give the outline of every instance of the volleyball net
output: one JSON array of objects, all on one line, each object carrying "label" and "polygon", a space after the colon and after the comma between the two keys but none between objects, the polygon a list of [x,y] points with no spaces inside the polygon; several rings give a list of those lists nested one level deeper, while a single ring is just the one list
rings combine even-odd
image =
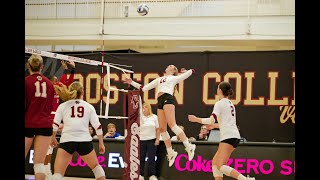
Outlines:
[{"label": "volleyball net", "polygon": [[[110,119],[125,119],[129,118],[122,115],[120,115],[121,109],[123,112],[124,107],[115,107],[115,111],[110,111],[110,104],[115,104],[120,101],[121,97],[120,93],[127,93],[128,85],[124,84],[123,81],[126,77],[130,77],[134,72],[131,70],[133,66],[120,64],[105,62],[105,56],[104,51],[100,53],[101,60],[92,60],[93,54],[97,59],[97,53],[79,54],[83,57],[78,57],[69,55],[50,52],[32,48],[28,47],[25,47],[25,53],[30,54],[34,54],[42,56],[44,59],[44,65],[43,74],[48,76],[51,75],[60,76],[63,72],[62,66],[60,66],[60,60],[69,61],[75,62],[76,66],[76,72],[74,76],[74,80],[84,83],[85,93],[85,100],[90,103],[94,105],[97,111],[99,118]],[[118,112],[118,114],[114,114],[114,112]],[[121,105],[124,106],[125,104]]]},{"label": "volleyball net", "polygon": [[[131,66],[106,62],[105,61],[105,56],[104,52],[101,52],[101,61],[92,60],[92,53],[86,54],[81,54],[81,57],[72,56],[49,52],[31,48],[25,47],[25,53],[29,55],[34,54],[42,56],[44,60],[43,74],[49,76],[56,75],[57,77],[62,74],[63,68],[58,64],[59,60],[72,61],[76,63],[76,73],[74,75],[74,80],[80,81],[84,85],[85,93],[84,99],[90,104],[94,104],[98,115],[100,119],[124,119],[124,134],[125,138],[124,163],[125,165],[123,175],[124,180],[136,179],[139,177],[140,167],[140,137],[139,133],[140,121],[140,114],[142,111],[142,105],[140,91],[128,91],[128,85],[123,84],[122,80],[133,75],[133,71],[125,68],[132,68]],[[119,108],[121,108],[124,116],[116,115],[111,115],[111,112],[120,112]],[[123,98],[122,105],[115,103],[119,101],[119,93],[123,94]],[[112,107],[112,110],[119,109],[115,111],[110,111],[110,104],[118,104]],[[94,57],[98,57],[96,53]],[[27,60],[28,56],[24,58]]]}]

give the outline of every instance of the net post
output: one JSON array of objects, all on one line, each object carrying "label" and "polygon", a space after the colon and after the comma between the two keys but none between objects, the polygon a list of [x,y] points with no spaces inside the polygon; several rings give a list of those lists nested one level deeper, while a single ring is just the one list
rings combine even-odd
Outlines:
[{"label": "net post", "polygon": [[141,98],[139,90],[131,90],[124,94],[127,94],[126,103],[127,110],[128,116],[127,123],[125,123],[125,127],[127,127],[127,136],[125,137],[124,156],[125,165],[124,167],[123,180],[139,180],[140,170],[140,117],[140,113],[142,106]]},{"label": "net post", "polygon": [[[127,101],[128,97],[128,93],[123,93],[123,117],[128,117],[128,99]],[[124,119],[124,137],[128,136],[127,135],[127,129],[128,119]]]}]

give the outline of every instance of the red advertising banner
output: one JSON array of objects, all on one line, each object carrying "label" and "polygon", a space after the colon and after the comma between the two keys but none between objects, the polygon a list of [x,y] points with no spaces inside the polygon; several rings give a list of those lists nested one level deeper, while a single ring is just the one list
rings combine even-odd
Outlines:
[{"label": "red advertising banner", "polygon": [[125,137],[124,156],[125,161],[123,177],[124,180],[137,180],[139,179],[140,171],[140,139],[139,135],[140,117],[141,100],[140,95],[140,91],[129,91],[127,97],[128,117],[127,126],[126,124],[127,132],[127,136]]}]

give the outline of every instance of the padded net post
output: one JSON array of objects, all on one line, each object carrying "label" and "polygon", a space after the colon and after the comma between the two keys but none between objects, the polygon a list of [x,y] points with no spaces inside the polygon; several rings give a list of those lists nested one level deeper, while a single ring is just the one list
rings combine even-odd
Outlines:
[{"label": "padded net post", "polygon": [[137,180],[139,179],[140,171],[140,134],[139,130],[140,124],[140,114],[142,106],[140,91],[134,90],[135,91],[130,91],[127,93],[126,103],[127,101],[128,115],[127,124],[126,122],[125,126],[127,130],[127,136],[125,137],[124,156],[125,164],[123,178],[125,180],[133,180],[131,179]]}]

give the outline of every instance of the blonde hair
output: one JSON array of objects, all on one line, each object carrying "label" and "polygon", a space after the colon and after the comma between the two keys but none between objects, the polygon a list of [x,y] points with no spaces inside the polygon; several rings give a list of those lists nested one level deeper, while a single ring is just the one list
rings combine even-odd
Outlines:
[{"label": "blonde hair", "polygon": [[84,90],[83,91],[83,86],[80,82],[76,81],[72,83],[69,88],[70,91],[76,91],[76,98],[80,98]]},{"label": "blonde hair", "polygon": [[54,85],[54,88],[57,93],[59,96],[63,101],[67,101],[73,99],[79,99],[81,96],[83,92],[83,86],[80,82],[76,81],[72,83],[68,89],[67,86],[61,83],[58,85]]},{"label": "blonde hair", "polygon": [[173,75],[176,76],[177,76],[179,72],[177,67],[175,65],[174,67],[175,71]]},{"label": "blonde hair", "polygon": [[[176,66],[174,66],[174,69],[175,71],[173,75],[176,76],[179,74],[178,68]],[[177,84],[174,86],[174,90],[176,90],[177,89]],[[176,92],[174,91],[174,92]]]},{"label": "blonde hair", "polygon": [[108,129],[112,127],[116,128],[115,124],[111,123],[108,123],[107,128]]},{"label": "blonde hair", "polygon": [[152,109],[150,104],[146,102],[144,102],[142,106],[147,108],[147,116],[149,116],[153,114]]},{"label": "blonde hair", "polygon": [[43,60],[41,56],[39,55],[32,54],[29,58],[28,61],[28,63],[32,72],[38,72],[42,69],[40,69],[43,64]]}]

